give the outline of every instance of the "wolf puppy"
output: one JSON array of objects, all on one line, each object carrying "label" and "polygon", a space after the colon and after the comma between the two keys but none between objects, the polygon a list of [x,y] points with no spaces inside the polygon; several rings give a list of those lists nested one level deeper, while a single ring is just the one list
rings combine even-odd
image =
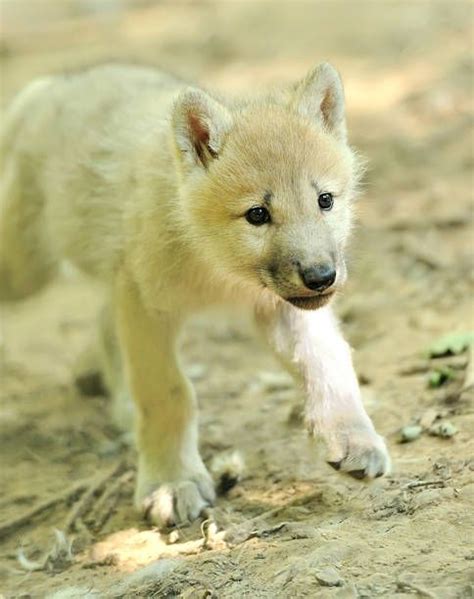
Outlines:
[{"label": "wolf puppy", "polygon": [[153,69],[104,65],[80,73],[35,81],[20,94],[7,114],[2,141],[3,156],[0,214],[0,296],[4,301],[22,298],[41,288],[53,275],[63,259],[104,283],[108,303],[99,320],[102,338],[102,368],[108,387],[118,403],[131,394],[135,403],[138,456],[137,506],[159,525],[190,521],[215,499],[214,485],[198,451],[197,409],[192,386],[184,374],[177,353],[178,335],[186,317],[203,308],[221,303],[244,304],[254,309],[258,323],[274,350],[291,372],[302,379],[306,390],[306,421],[311,431],[326,442],[328,464],[357,478],[381,476],[389,469],[389,457],[362,404],[350,353],[328,304],[346,280],[344,253],[351,226],[358,164],[347,143],[342,83],[336,70],[328,64],[320,64],[295,86],[257,98],[227,102]]}]

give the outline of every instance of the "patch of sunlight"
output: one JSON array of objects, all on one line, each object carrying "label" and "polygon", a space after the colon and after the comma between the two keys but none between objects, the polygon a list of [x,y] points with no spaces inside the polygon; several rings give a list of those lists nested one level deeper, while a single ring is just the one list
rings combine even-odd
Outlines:
[{"label": "patch of sunlight", "polygon": [[108,564],[113,565],[123,571],[132,571],[139,567],[144,566],[162,557],[174,557],[174,556],[195,554],[201,551],[205,545],[206,539],[202,537],[197,539],[180,542],[170,543],[170,534],[161,533],[157,530],[139,530],[135,528],[131,528],[112,533],[103,540],[94,544],[83,558],[92,565]]}]

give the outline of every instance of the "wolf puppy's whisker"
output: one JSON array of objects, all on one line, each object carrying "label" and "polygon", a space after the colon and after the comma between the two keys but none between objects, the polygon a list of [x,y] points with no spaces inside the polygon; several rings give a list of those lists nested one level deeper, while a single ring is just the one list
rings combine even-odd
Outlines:
[{"label": "wolf puppy's whisker", "polygon": [[194,520],[215,498],[214,483],[198,452],[197,408],[193,388],[184,373],[177,351],[179,334],[186,317],[210,305],[239,303],[254,310],[258,325],[287,368],[303,381],[307,393],[306,418],[309,429],[325,441],[330,465],[357,478],[374,478],[388,471],[390,461],[384,444],[363,408],[349,350],[328,305],[346,282],[345,249],[351,229],[360,162],[347,143],[343,86],[335,68],[321,63],[295,85],[251,99],[230,102],[150,68],[104,65],[66,76],[55,76],[33,82],[12,102],[2,132],[2,179],[0,191],[0,300],[19,300],[44,287],[65,260],[104,283],[106,302],[99,319],[101,369],[119,421],[126,425],[133,417],[128,399],[133,399],[138,459],[136,504],[154,523],[164,526]]}]

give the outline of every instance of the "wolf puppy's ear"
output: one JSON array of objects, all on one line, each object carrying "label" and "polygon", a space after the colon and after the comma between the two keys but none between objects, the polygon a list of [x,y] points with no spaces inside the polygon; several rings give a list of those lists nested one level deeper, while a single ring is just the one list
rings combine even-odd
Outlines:
[{"label": "wolf puppy's ear", "polygon": [[189,166],[198,165],[205,168],[219,155],[225,135],[232,125],[232,118],[228,109],[204,92],[197,90],[187,90],[180,95],[174,107],[172,121],[175,139],[178,149]]},{"label": "wolf puppy's ear", "polygon": [[345,107],[343,86],[339,74],[334,67],[328,63],[322,63],[310,71],[306,77],[297,85],[293,97],[292,105],[302,114],[310,119],[318,121],[326,130],[342,140],[346,139]]}]

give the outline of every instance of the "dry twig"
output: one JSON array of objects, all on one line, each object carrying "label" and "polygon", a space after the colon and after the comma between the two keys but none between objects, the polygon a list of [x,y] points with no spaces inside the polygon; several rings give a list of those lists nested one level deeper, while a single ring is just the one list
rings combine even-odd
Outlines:
[{"label": "dry twig", "polygon": [[445,481],[441,480],[433,480],[429,481],[412,481],[404,485],[403,485],[402,489],[410,489],[430,486],[441,487],[445,487],[446,485]]},{"label": "dry twig", "polygon": [[109,519],[120,497],[123,486],[133,478],[133,471],[129,470],[120,476],[112,483],[108,487],[97,501],[90,518],[88,518],[95,533],[99,532]]},{"label": "dry twig", "polygon": [[86,480],[81,482],[77,483],[63,493],[50,498],[40,503],[21,515],[0,525],[0,539],[5,538],[19,528],[29,524],[35,517],[59,504],[68,502],[68,501],[84,492],[88,487],[89,484]]},{"label": "dry twig", "polygon": [[74,505],[72,509],[67,516],[62,529],[67,535],[67,533],[75,530],[78,522],[90,508],[95,498],[102,490],[110,479],[114,478],[117,474],[121,473],[126,464],[122,461],[117,464],[108,472],[91,483],[88,489],[84,494],[78,503]]}]

